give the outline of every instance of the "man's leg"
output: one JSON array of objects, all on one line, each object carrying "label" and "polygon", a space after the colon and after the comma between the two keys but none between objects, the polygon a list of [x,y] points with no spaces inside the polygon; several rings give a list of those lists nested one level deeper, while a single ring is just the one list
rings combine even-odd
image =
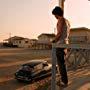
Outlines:
[{"label": "man's leg", "polygon": [[60,48],[56,48],[56,51],[57,61],[59,68],[60,73],[62,82],[65,84],[68,84],[68,80],[66,68],[64,57],[64,49]]}]

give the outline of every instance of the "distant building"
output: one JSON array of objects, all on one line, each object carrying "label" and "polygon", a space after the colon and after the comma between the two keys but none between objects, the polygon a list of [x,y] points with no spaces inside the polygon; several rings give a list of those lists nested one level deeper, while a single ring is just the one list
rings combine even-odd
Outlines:
[{"label": "distant building", "polygon": [[7,44],[9,44],[19,47],[29,47],[30,43],[30,39],[17,36],[15,36],[8,39],[6,39],[5,38],[4,43],[5,41],[9,43]]},{"label": "distant building", "polygon": [[3,47],[3,43],[1,41],[0,44],[0,48]]},{"label": "distant building", "polygon": [[35,45],[37,44],[38,40],[36,39],[30,39],[29,49],[30,48],[31,48]]},{"label": "distant building", "polygon": [[55,34],[49,34],[43,33],[39,35],[38,38],[38,43],[46,43],[44,44],[48,43],[46,44],[50,43],[50,42],[55,36]]},{"label": "distant building", "polygon": [[[70,37],[70,43],[90,43],[90,29],[89,29],[85,27],[79,27],[77,28],[71,28],[70,35],[69,39]],[[38,36],[38,42],[40,43],[44,43],[42,44],[46,43],[45,44],[50,42],[55,36],[55,34],[49,34],[43,33]]]},{"label": "distant building", "polygon": [[[35,49],[50,49],[51,47],[51,41],[54,37],[55,39],[55,34],[42,33],[42,35],[41,33],[38,37],[38,41],[37,39],[30,39],[22,37],[16,36],[9,38],[4,40],[4,43],[7,44],[19,47],[27,47]],[[71,28],[70,37],[69,36],[70,40],[70,43],[82,43],[80,44],[85,43],[83,44],[89,43],[90,45],[90,29],[84,27],[81,27],[77,28]]]},{"label": "distant building", "polygon": [[90,43],[90,29],[84,27],[80,27],[78,28],[72,28],[70,34],[70,43]]},{"label": "distant building", "polygon": [[55,34],[51,34],[43,33],[38,36],[38,40],[36,44],[35,44],[32,46],[36,49],[50,49],[51,47],[51,41],[55,36]]}]

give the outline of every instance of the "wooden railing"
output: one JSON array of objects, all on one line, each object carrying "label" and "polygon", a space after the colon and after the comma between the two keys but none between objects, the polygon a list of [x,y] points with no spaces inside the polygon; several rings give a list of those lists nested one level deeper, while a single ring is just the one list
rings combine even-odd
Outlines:
[{"label": "wooden railing", "polygon": [[57,46],[59,48],[67,48],[68,50],[68,52],[66,56],[65,57],[66,64],[67,66],[67,70],[74,70],[78,68],[83,66],[88,65],[90,64],[90,44],[60,44],[60,45],[53,43],[52,46],[52,75],[51,86],[51,90],[56,90],[56,50]]}]

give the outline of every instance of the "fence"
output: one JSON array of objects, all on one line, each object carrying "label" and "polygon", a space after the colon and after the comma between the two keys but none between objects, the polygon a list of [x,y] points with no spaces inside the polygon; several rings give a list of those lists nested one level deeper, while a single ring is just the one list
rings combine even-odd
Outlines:
[{"label": "fence", "polygon": [[90,64],[90,55],[89,57],[90,53],[90,44],[59,44],[61,45],[56,44],[52,44],[52,75],[51,86],[51,90],[56,90],[56,49],[57,47],[62,48],[68,48],[69,51],[68,52],[65,58],[67,66],[67,70],[76,69],[83,66],[88,65]]}]

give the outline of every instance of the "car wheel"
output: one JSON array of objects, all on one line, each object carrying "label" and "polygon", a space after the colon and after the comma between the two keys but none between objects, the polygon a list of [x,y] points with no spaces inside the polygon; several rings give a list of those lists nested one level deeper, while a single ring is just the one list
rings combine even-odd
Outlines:
[{"label": "car wheel", "polygon": [[33,79],[28,79],[29,80],[25,82],[29,83],[33,83]]},{"label": "car wheel", "polygon": [[19,82],[21,82],[23,81],[19,79],[15,79]]}]

